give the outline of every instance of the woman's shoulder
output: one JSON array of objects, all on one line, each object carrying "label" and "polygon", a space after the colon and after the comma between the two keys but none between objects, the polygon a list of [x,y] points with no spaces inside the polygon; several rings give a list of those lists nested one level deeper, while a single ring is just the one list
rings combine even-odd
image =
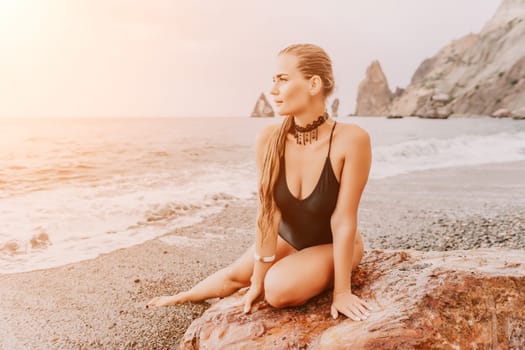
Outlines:
[{"label": "woman's shoulder", "polygon": [[255,150],[257,159],[261,161],[264,154],[271,135],[279,130],[280,124],[276,124],[272,123],[273,124],[266,125],[262,130],[258,132],[256,139],[255,146]]},{"label": "woman's shoulder", "polygon": [[368,132],[360,126],[356,124],[352,123],[345,123],[339,122],[333,133],[337,132],[337,136],[333,136],[338,140],[339,143],[347,146],[352,145],[362,145],[370,142],[370,136]]},{"label": "woman's shoulder", "polygon": [[273,123],[265,126],[258,132],[257,137],[256,145],[259,146],[263,146],[267,144],[269,137],[273,134],[271,133],[277,132],[280,126],[281,125],[277,123]]}]

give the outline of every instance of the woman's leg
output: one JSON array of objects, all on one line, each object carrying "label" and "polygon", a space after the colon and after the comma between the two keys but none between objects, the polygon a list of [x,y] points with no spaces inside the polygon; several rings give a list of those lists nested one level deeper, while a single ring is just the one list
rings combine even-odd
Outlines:
[{"label": "woman's leg", "polygon": [[[264,284],[266,301],[271,305],[275,307],[280,307],[295,306],[303,304],[311,298],[317,295],[326,289],[333,287],[333,277],[334,273],[333,256],[333,244],[324,244],[303,249],[294,254],[287,256],[276,263],[270,268],[266,275]],[[354,270],[360,262],[363,256],[363,241],[359,231],[356,235],[352,270]]]},{"label": "woman's leg", "polygon": [[[181,292],[172,296],[162,296],[152,299],[146,306],[146,308],[158,306],[172,305],[190,301],[200,301],[216,297],[224,297],[230,295],[239,289],[250,285],[250,280],[253,270],[255,244],[252,244],[239,258],[229,265],[217,271],[198,283],[190,290]],[[279,236],[278,235],[276,254],[276,262],[297,250]]]}]

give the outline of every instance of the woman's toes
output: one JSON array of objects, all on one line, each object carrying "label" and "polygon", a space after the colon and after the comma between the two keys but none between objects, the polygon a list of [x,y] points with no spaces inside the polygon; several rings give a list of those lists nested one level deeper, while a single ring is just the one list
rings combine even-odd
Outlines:
[{"label": "woman's toes", "polygon": [[157,302],[159,298],[160,297],[156,297],[149,301],[147,305],[146,306],[147,310],[148,308],[152,308],[156,306],[157,306]]},{"label": "woman's toes", "polygon": [[173,296],[162,296],[156,297],[152,299],[148,303],[145,308],[147,309],[155,307],[173,305],[182,303],[186,301],[186,293],[185,295],[184,291]]}]

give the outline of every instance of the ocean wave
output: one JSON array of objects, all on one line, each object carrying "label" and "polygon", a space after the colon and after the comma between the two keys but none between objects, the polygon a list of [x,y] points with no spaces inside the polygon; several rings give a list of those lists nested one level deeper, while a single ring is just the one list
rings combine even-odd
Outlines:
[{"label": "ocean wave", "polygon": [[154,208],[147,210],[145,214],[145,221],[149,223],[152,222],[157,222],[165,220],[169,220],[174,219],[183,215],[191,215],[197,210],[202,209],[204,205],[193,204],[177,203],[166,203],[159,207],[159,205],[155,205]]},{"label": "ocean wave", "polygon": [[[100,254],[140,243],[146,240],[177,232],[176,228],[193,224],[223,209],[229,201],[240,199],[257,199],[257,178],[252,136],[259,131],[261,124],[239,124],[238,118],[230,121],[231,137],[219,136],[216,131],[225,126],[223,119],[206,133],[195,133],[202,120],[189,121],[188,129],[174,128],[170,121],[159,121],[140,124],[141,129],[123,128],[120,121],[108,130],[108,123],[94,129],[103,136],[94,140],[91,133],[67,134],[54,132],[49,148],[37,138],[35,144],[9,142],[8,148],[0,149],[0,189],[2,225],[0,229],[0,274],[50,267],[96,257]],[[371,178],[379,178],[420,170],[451,166],[525,159],[525,132],[520,124],[489,118],[485,120],[451,120],[443,123],[434,121],[406,118],[394,124],[389,120],[362,118],[374,140]],[[48,233],[54,244],[32,249],[31,238],[42,232]],[[193,244],[193,240],[174,238],[176,244]],[[62,149],[64,154],[50,153],[50,149]]]},{"label": "ocean wave", "polygon": [[373,163],[370,178],[381,178],[421,170],[456,166],[515,161],[525,159],[525,132],[519,132],[513,133],[503,132],[489,135],[462,135],[452,138],[445,139],[431,138],[403,142],[392,145],[376,147],[373,151]]}]

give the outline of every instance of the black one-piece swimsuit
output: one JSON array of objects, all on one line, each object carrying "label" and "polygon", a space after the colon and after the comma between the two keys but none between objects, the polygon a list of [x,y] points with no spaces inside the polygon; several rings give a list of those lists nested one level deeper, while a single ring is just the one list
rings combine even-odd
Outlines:
[{"label": "black one-piece swimsuit", "polygon": [[322,172],[317,184],[312,193],[304,199],[297,199],[290,191],[286,181],[284,154],[280,159],[280,172],[274,190],[274,197],[277,205],[281,212],[281,221],[279,225],[279,235],[285,240],[298,250],[317,245],[331,243],[333,242],[330,221],[331,216],[335,208],[340,185],[334,173],[330,159],[330,153],[332,137],[336,122],[334,122],[330,136],[328,154],[326,158]]}]

